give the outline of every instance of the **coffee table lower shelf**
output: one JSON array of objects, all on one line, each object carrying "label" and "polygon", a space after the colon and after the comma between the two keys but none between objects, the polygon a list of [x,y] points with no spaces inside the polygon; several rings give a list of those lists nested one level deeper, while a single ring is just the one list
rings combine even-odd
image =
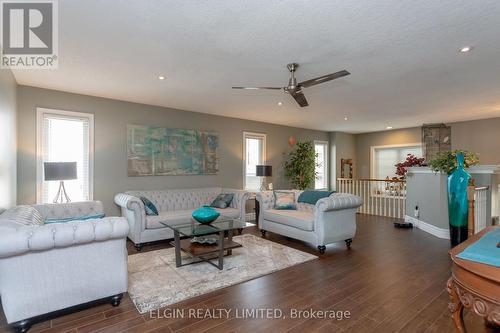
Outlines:
[{"label": "coffee table lower shelf", "polygon": [[[223,240],[223,248],[219,247],[219,243],[211,245],[203,244],[191,243],[191,238],[183,239],[178,239],[178,246],[175,241],[171,242],[170,244],[175,247],[176,255],[176,267],[179,267],[193,264],[201,262],[207,262],[221,270],[223,269],[223,262],[224,252],[227,256],[232,254],[232,249],[242,247],[242,245],[230,239],[219,237],[219,242]],[[182,260],[180,250],[199,260],[187,263],[182,263]],[[211,261],[215,259],[219,260],[217,265]]]}]

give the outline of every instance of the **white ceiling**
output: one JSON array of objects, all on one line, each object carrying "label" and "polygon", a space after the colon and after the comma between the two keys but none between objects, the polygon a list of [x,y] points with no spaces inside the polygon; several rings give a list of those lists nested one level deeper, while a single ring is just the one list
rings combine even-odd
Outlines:
[{"label": "white ceiling", "polygon": [[[59,1],[59,70],[14,71],[19,84],[28,85],[201,112],[329,131],[365,132],[383,130],[388,126],[401,127],[419,126],[423,123],[456,121],[500,116],[500,0],[416,0],[273,1],[267,0],[183,1],[108,1],[87,0],[83,1]],[[237,91],[230,88],[234,85],[258,85],[285,86],[288,79],[286,64],[293,61],[301,65],[296,75],[300,81],[344,69],[351,71],[350,76],[304,90],[310,106],[306,108],[299,108],[291,97],[279,91]],[[459,53],[458,48],[473,45],[475,50],[466,54]],[[156,79],[160,74],[168,77],[162,81]]]}]

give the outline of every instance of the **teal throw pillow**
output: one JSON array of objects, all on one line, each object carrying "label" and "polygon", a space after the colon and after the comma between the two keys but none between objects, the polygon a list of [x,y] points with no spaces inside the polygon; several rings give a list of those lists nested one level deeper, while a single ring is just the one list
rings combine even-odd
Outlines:
[{"label": "teal throw pillow", "polygon": [[146,215],[150,216],[151,215],[158,215],[158,211],[154,204],[148,199],[144,197],[140,197],[140,199],[143,203],[145,208]]},{"label": "teal throw pillow", "polygon": [[275,202],[274,209],[281,210],[296,210],[295,196],[295,192],[285,191],[274,191]]},{"label": "teal throw pillow", "polygon": [[223,194],[219,194],[213,202],[212,202],[210,206],[213,207],[223,209],[229,207],[234,197],[234,194],[232,193],[227,194],[221,193]]},{"label": "teal throw pillow", "polygon": [[44,220],[44,224],[61,223],[69,222],[74,221],[83,221],[87,220],[100,219],[105,217],[105,213],[100,213],[102,214],[88,215],[89,216],[72,217],[56,219],[57,218],[51,219],[46,219]]},{"label": "teal throw pillow", "polygon": [[324,191],[308,190],[304,190],[299,196],[297,201],[300,203],[305,203],[315,205],[319,199],[330,197],[329,196],[334,192],[330,191]]}]

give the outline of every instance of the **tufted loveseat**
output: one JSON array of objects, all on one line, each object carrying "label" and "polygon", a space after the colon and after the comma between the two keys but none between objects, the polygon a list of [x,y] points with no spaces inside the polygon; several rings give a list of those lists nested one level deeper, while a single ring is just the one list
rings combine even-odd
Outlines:
[{"label": "tufted loveseat", "polygon": [[[59,223],[26,225],[16,222],[16,216],[1,214],[0,219],[0,293],[3,310],[9,324],[18,332],[26,332],[33,323],[74,307],[80,307],[92,302],[105,299],[111,301],[113,305],[119,305],[123,292],[127,291],[127,253],[125,241],[129,228],[125,219],[121,217],[107,217],[100,219]],[[103,213],[103,203],[96,201],[61,204],[33,205],[44,219],[64,218],[88,216]]]},{"label": "tufted loveseat", "polygon": [[[234,197],[229,207],[224,209],[217,209],[223,217],[245,220],[245,204],[248,197],[248,193],[241,190],[217,187],[205,188],[182,189],[153,191],[130,191],[115,195],[115,203],[121,207],[122,215],[127,218],[130,227],[129,238],[135,245],[136,249],[140,251],[144,243],[173,238],[173,231],[169,228],[164,226],[161,222],[165,222],[171,225],[190,223],[191,219],[191,215],[194,210],[204,205],[210,205],[213,200],[221,193],[233,193]],[[159,212],[159,216],[148,216],[145,212],[144,205],[139,197],[144,197],[148,199],[155,205]]]},{"label": "tufted loveseat", "polygon": [[363,203],[361,198],[352,194],[340,193],[333,193],[329,197],[318,200],[315,205],[296,202],[302,191],[294,190],[297,210],[282,210],[274,209],[274,195],[272,191],[262,191],[258,193],[256,197],[260,207],[259,218],[258,224],[263,236],[268,231],[314,244],[322,255],[325,252],[327,244],[345,240],[347,246],[350,246],[356,231],[356,211]]}]

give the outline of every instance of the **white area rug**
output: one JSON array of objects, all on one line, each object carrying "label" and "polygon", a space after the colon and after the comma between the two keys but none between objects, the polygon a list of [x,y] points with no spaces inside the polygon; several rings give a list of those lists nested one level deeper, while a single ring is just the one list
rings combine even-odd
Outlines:
[{"label": "white area rug", "polygon": [[[176,268],[174,249],[172,248],[132,255],[128,256],[129,286],[128,293],[140,313],[144,313],[222,288],[259,277],[283,269],[318,258],[316,256],[273,242],[251,235],[243,235],[232,238],[244,246],[234,249],[232,255],[224,257],[224,267],[222,271],[207,263],[198,263]],[[183,262],[189,262],[189,255],[183,253]]]}]

